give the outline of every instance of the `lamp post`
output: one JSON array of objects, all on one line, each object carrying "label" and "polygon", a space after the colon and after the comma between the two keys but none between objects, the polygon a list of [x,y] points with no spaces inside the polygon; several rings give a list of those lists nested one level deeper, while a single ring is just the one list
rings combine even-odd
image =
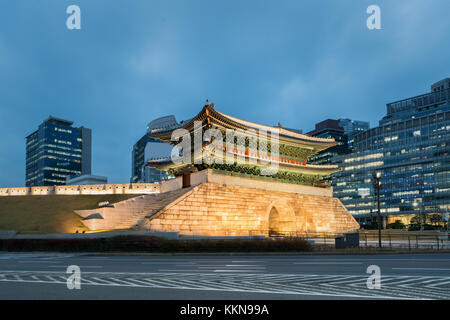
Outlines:
[{"label": "lamp post", "polygon": [[376,190],[377,195],[377,199],[378,219],[378,228],[379,244],[379,248],[383,247],[382,246],[381,239],[381,226],[382,222],[381,220],[380,201],[380,196],[381,180],[380,182],[381,176],[381,172],[377,171],[374,171],[372,175],[373,177],[373,184],[374,190]]}]

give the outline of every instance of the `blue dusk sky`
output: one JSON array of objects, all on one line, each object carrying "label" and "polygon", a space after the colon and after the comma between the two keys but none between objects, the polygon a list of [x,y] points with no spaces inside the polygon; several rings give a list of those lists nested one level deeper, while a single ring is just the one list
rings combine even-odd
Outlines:
[{"label": "blue dusk sky", "polygon": [[[369,121],[373,127],[385,113],[386,103],[428,92],[431,83],[450,76],[450,1],[446,0],[308,0],[188,0],[69,0],[1,0],[0,9],[0,187],[25,185],[25,137],[50,115],[74,121],[74,126],[84,126],[93,129],[93,174],[107,176],[112,183],[129,182],[131,171],[131,152],[133,144],[145,133],[146,124],[155,118],[173,113],[180,120],[192,117],[200,110],[207,98],[215,103],[218,110],[240,118],[273,126],[279,122],[286,127],[312,130],[315,123],[328,118],[349,118]],[[381,30],[369,30],[366,26],[366,8],[373,3],[381,7]],[[66,8],[73,3],[81,8],[81,30],[68,30],[66,26]]]}]

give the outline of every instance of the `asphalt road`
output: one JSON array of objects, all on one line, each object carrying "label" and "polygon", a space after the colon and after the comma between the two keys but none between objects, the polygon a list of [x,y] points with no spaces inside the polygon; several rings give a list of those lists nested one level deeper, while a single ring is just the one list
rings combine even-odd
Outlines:
[{"label": "asphalt road", "polygon": [[[0,253],[0,299],[184,299],[243,299],[247,300],[278,299],[450,299],[450,254],[385,255],[317,256],[201,256],[197,255],[181,256],[108,255],[38,253]],[[67,289],[67,268],[71,265],[77,265],[81,271],[81,289]],[[381,279],[380,288],[368,288],[367,281],[371,274],[367,272],[367,268],[373,264],[380,268]]]}]

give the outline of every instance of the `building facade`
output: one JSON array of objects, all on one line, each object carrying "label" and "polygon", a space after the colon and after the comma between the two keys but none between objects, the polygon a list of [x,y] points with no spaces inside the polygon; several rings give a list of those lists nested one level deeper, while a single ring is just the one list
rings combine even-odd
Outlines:
[{"label": "building facade", "polygon": [[336,120],[332,119],[328,119],[316,124],[314,130],[307,133],[309,136],[324,138],[332,138],[336,141],[337,145],[318,153],[308,159],[309,163],[321,165],[322,164],[332,164],[333,157],[350,153],[353,148],[354,136],[370,128],[369,122],[347,119],[340,119]]},{"label": "building facade", "polygon": [[348,148],[351,150],[353,149],[354,137],[358,134],[369,129],[371,127],[370,126],[369,122],[356,120],[352,120],[347,118],[345,119],[339,119],[339,126],[343,128],[344,129],[344,133],[347,137],[348,144]]},{"label": "building facade", "polygon": [[171,177],[164,171],[158,170],[154,168],[150,168],[145,166],[145,165],[149,159],[170,156],[171,147],[170,144],[164,142],[150,137],[149,132],[154,129],[163,128],[175,129],[180,126],[173,115],[172,115],[154,119],[147,126],[146,133],[137,141],[132,150],[132,176],[130,180],[131,183],[152,183],[167,179]]},{"label": "building facade", "polygon": [[338,155],[346,154],[350,152],[348,145],[348,138],[342,126],[340,126],[339,120],[328,119],[315,124],[315,129],[307,133],[307,135],[314,137],[324,138],[331,139],[331,138],[335,140],[337,144],[310,157],[308,160],[309,163],[320,165],[332,163],[332,158]]},{"label": "building facade", "polygon": [[391,222],[397,220],[407,223],[417,213],[443,213],[450,209],[450,79],[446,78],[431,87],[433,92],[387,104],[387,114],[379,121],[379,126],[363,132],[355,136],[353,154],[335,157],[334,162],[343,169],[333,175],[334,196],[339,198],[357,220],[364,222],[376,215],[377,209],[372,182],[372,174],[375,170],[382,172],[380,196],[381,213]]},{"label": "building facade", "polygon": [[91,173],[91,129],[83,127],[76,128],[72,126],[74,122],[56,118],[51,116],[39,125],[38,129],[26,137],[26,187],[41,186],[65,185],[67,177]]},{"label": "building facade", "polygon": [[107,184],[107,177],[88,174],[84,174],[86,175],[81,175],[73,177],[67,177],[66,180],[66,185],[100,185]]}]

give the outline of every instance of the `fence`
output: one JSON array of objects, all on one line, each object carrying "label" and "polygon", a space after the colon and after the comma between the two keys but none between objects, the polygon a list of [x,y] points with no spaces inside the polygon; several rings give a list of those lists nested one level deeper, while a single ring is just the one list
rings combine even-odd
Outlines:
[{"label": "fence", "polygon": [[343,233],[308,232],[282,231],[271,231],[263,232],[259,230],[243,230],[225,231],[197,230],[194,232],[179,232],[180,239],[185,240],[210,239],[214,240],[219,239],[227,240],[246,239],[277,239],[281,238],[286,239],[301,239],[309,241],[316,245],[335,246],[335,237],[344,237]]},{"label": "fence", "polygon": [[[418,232],[399,231],[395,232],[382,232],[382,247],[393,248],[423,249],[435,249],[439,250],[446,249],[450,249],[450,236],[448,232]],[[360,231],[360,247],[377,247],[379,243],[377,232],[364,231]]]},{"label": "fence", "polygon": [[[215,234],[205,230],[205,232],[197,231],[193,233],[187,234],[180,233],[180,239],[231,239],[259,239],[268,238],[275,239],[279,238],[296,239],[303,239],[311,242],[316,246],[335,248],[336,238],[345,237],[345,233],[309,232],[283,231],[272,231],[268,232],[254,231],[239,231],[219,232]],[[382,248],[430,249],[439,250],[450,249],[450,234],[447,232],[431,232],[427,231],[423,232],[398,231],[382,230]],[[358,232],[359,238],[359,245],[356,247],[363,248],[378,247],[378,231],[374,230],[361,230]]]}]

